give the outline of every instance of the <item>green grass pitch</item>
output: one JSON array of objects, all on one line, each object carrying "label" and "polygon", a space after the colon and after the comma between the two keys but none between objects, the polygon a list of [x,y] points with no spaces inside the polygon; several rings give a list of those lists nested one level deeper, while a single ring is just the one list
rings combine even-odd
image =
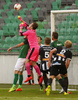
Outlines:
[{"label": "green grass pitch", "polygon": [[39,86],[40,85],[33,85],[35,86],[31,85],[25,85],[25,83],[22,87],[23,91],[17,92],[16,91],[14,92],[9,93],[8,91],[9,89],[12,85],[8,84],[10,85],[5,84],[7,85],[3,84],[0,84],[0,100],[78,100],[78,91],[72,91],[72,94],[66,95],[66,96],[62,94],[59,94],[59,91],[51,91],[51,93],[48,97],[44,92],[45,91],[40,91]]}]

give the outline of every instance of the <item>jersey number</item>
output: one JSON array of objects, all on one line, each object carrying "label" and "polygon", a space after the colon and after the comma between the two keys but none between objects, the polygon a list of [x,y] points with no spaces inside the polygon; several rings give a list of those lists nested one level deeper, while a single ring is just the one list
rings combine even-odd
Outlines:
[{"label": "jersey number", "polygon": [[45,52],[45,58],[49,58],[49,52]]}]

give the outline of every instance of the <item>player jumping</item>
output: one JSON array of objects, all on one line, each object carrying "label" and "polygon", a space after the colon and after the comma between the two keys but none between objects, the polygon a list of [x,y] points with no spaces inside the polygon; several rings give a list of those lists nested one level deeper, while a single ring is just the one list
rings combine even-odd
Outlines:
[{"label": "player jumping", "polygon": [[[24,23],[24,24],[20,24],[20,31],[19,31],[19,34],[20,36],[27,36],[27,38],[29,43],[29,46],[30,46],[30,51],[28,53],[27,57],[26,57],[25,66],[26,66],[27,74],[28,74],[28,76],[24,82],[26,82],[32,79],[31,72],[30,72],[30,64],[29,61],[31,61],[32,66],[34,67],[39,76],[39,84],[41,84],[43,79],[43,76],[41,76],[41,73],[39,68],[38,65],[36,63],[38,59],[38,56],[39,56],[39,48],[41,47],[38,45],[38,40],[37,40],[36,29],[38,26],[38,24],[36,22],[32,23],[28,26],[28,24],[27,23]],[[28,30],[26,32],[22,32],[22,29],[24,25],[25,27],[27,27]],[[28,26],[28,27],[27,26]]]}]

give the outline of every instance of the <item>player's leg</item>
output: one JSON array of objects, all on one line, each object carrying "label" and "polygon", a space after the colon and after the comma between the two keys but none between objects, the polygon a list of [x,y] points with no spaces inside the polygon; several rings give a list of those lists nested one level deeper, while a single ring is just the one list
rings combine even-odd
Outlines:
[{"label": "player's leg", "polygon": [[47,73],[43,72],[43,78],[45,86],[45,90],[47,87],[47,81],[48,83]]},{"label": "player's leg", "polygon": [[41,72],[38,66],[35,61],[30,62],[32,63],[32,65],[36,71],[39,76],[39,84],[41,84],[43,80],[43,75],[42,77]]},{"label": "player's leg", "polygon": [[51,66],[50,69],[50,78],[48,80],[47,84],[46,95],[49,95],[50,93],[50,89],[52,82],[56,75],[57,76],[59,74],[58,70],[58,66],[54,65],[56,66]]},{"label": "player's leg", "polygon": [[26,70],[27,70],[27,74],[28,76],[24,82],[26,82],[32,79],[30,68],[31,64],[30,66],[30,60],[27,58],[25,62]]},{"label": "player's leg", "polygon": [[[60,66],[60,70],[59,70],[61,75],[65,76],[64,77],[63,81],[64,83],[65,90],[64,90],[67,94],[68,84],[68,79],[66,66]],[[60,81],[59,80],[59,82],[60,82]]]},{"label": "player's leg", "polygon": [[33,70],[33,66],[30,67],[30,68],[32,79],[32,80],[27,81],[29,82],[25,85],[31,85],[31,82],[32,81],[32,85],[36,85],[34,83],[34,79]]},{"label": "player's leg", "polygon": [[12,86],[8,92],[12,92],[16,90],[16,86],[18,79],[18,71],[16,70],[15,69],[14,74],[13,85]]},{"label": "player's leg", "polygon": [[[31,60],[31,64],[34,68],[38,74],[39,76],[39,84],[42,83],[43,77],[42,78],[40,70],[37,64],[36,63],[38,59],[39,53],[39,48],[32,48],[29,52],[26,58]],[[26,64],[26,70],[27,68],[28,67],[28,69],[29,71],[30,69],[29,70],[30,66],[29,68],[28,66],[30,65],[27,63]],[[27,74],[30,75],[31,78],[30,72]],[[27,64],[28,64],[28,65],[27,65]]]},{"label": "player's leg", "polygon": [[[40,85],[40,91],[43,91],[43,87],[42,83],[38,85]],[[37,73],[38,80],[38,84],[39,82],[39,75]],[[40,64],[36,63],[38,66],[40,70]]]},{"label": "player's leg", "polygon": [[25,62],[25,58],[18,58],[17,62],[16,63],[14,71],[15,69],[14,74],[14,76],[12,88],[8,91],[11,92],[16,90],[16,85],[18,80],[18,76],[19,77],[19,81],[22,80],[23,80],[23,75],[22,74],[19,76],[19,72],[22,72],[23,67]]},{"label": "player's leg", "polygon": [[51,75],[49,79],[48,79],[46,91],[46,95],[49,96],[50,94],[51,89],[50,89],[52,82],[55,77],[54,75]]},{"label": "player's leg", "polygon": [[15,90],[18,91],[22,91],[21,86],[22,88],[23,76],[23,72],[21,71],[19,71],[19,84],[17,89]]},{"label": "player's leg", "polygon": [[[40,85],[40,91],[43,91],[43,87],[42,83],[38,85]],[[37,73],[38,80],[38,84],[39,82],[39,75]]]}]

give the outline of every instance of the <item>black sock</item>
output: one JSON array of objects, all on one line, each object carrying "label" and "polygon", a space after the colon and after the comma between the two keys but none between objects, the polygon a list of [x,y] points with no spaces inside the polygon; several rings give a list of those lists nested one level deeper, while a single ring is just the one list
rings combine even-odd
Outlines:
[{"label": "black sock", "polygon": [[65,83],[63,79],[59,79],[60,84],[64,90],[66,93],[67,91],[67,86],[66,88]]},{"label": "black sock", "polygon": [[48,79],[45,72],[44,74],[43,72],[43,79],[45,84],[45,88],[47,88],[47,85]]},{"label": "black sock", "polygon": [[41,75],[38,77],[41,78]]},{"label": "black sock", "polygon": [[31,80],[29,80],[30,85],[31,84]]},{"label": "black sock", "polygon": [[47,84],[47,85],[51,85],[52,81],[51,77],[50,79],[49,77]]},{"label": "black sock", "polygon": [[34,80],[32,80],[32,83],[34,83]]},{"label": "black sock", "polygon": [[31,75],[28,75],[29,78]]},{"label": "black sock", "polygon": [[68,77],[65,77],[64,80],[65,85],[67,88],[68,90]]}]

